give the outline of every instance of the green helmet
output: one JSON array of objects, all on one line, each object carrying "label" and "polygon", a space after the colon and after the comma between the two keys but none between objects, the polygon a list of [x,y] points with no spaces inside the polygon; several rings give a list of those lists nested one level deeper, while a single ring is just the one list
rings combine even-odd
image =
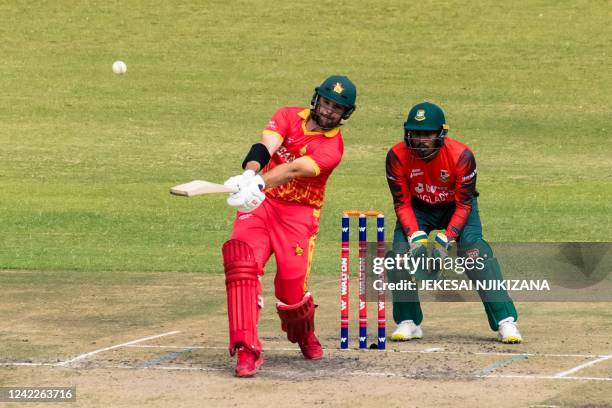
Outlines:
[{"label": "green helmet", "polygon": [[404,125],[404,129],[408,131],[414,130],[425,131],[441,131],[446,124],[444,112],[439,106],[429,102],[424,102],[416,105],[409,111],[407,119]]},{"label": "green helmet", "polygon": [[[448,131],[448,125],[446,124],[444,112],[439,106],[429,102],[423,102],[412,107],[404,124],[404,139],[408,147],[420,157],[425,160],[429,160],[436,156],[439,151],[442,147]],[[428,148],[421,145],[413,139],[412,131],[439,132],[434,141],[434,146]]]},{"label": "green helmet", "polygon": [[318,116],[317,112],[319,104],[319,97],[323,97],[332,101],[342,106],[347,108],[340,121],[336,126],[341,124],[350,117],[356,108],[356,99],[357,93],[355,85],[348,77],[339,75],[332,75],[325,80],[320,86],[316,87],[311,101],[310,108],[314,119],[318,122]]},{"label": "green helmet", "polygon": [[315,93],[350,109],[354,109],[356,100],[357,93],[356,88],[352,81],[347,76],[332,75],[323,82],[319,87],[315,88]]}]

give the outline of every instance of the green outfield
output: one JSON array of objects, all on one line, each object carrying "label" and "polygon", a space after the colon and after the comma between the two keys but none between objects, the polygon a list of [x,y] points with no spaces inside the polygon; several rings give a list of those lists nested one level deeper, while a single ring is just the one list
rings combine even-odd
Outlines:
[{"label": "green outfield", "polygon": [[[612,242],[612,140],[609,136],[612,111],[610,0],[442,1],[341,0],[304,3],[256,0],[190,2],[176,1],[60,1],[2,2],[0,10],[0,386],[77,386],[77,407],[265,406],[294,401],[293,405],[384,406],[608,406],[612,398],[610,303],[518,303],[523,345],[496,344],[479,303],[426,303],[423,341],[389,345],[389,352],[338,351],[340,215],[348,208],[383,210],[390,230],[395,220],[384,172],[386,152],[403,137],[402,125],[410,106],[426,99],[444,108],[452,136],[473,148],[478,165],[479,206],[487,240],[494,242]],[[316,84],[335,73],[349,76],[358,87],[357,110],[344,129],[345,157],[329,181],[310,283],[317,300],[317,329],[327,357],[319,363],[304,360],[280,331],[273,298],[273,260],[264,278],[265,303],[259,328],[264,342],[266,363],[254,379],[242,382],[232,377],[234,361],[227,356],[227,319],[220,247],[230,234],[234,214],[222,194],[188,199],[168,195],[169,187],[195,179],[220,182],[240,172],[244,156],[278,106],[307,106]],[[113,75],[110,65],[118,59],[127,62],[127,75]],[[388,332],[394,328],[388,306]]]},{"label": "green outfield", "polygon": [[[496,1],[424,3],[405,6],[393,1],[324,2],[312,7],[261,1],[209,2],[203,5],[132,1],[128,2],[46,2],[32,6],[4,3],[0,8],[3,16],[0,73],[0,190],[0,269],[103,271],[107,270],[219,272],[219,247],[229,234],[233,215],[221,196],[181,199],[167,195],[169,186],[198,177],[220,182],[239,171],[242,158],[276,108],[282,105],[304,105],[309,101],[314,86],[332,72],[349,75],[359,87],[358,110],[345,128],[346,156],[329,183],[315,263],[316,273],[336,273],[339,212],[347,207],[374,208],[392,212],[384,174],[384,158],[388,147],[400,140],[402,123],[410,105],[426,98],[445,108],[453,136],[474,148],[479,166],[480,207],[488,239],[495,241],[605,241],[611,239],[612,143],[609,135],[611,80],[608,74],[610,34],[606,22],[610,15],[607,1],[531,1],[526,4],[500,4]],[[113,60],[126,60],[129,72],[122,77],[111,74]]]}]

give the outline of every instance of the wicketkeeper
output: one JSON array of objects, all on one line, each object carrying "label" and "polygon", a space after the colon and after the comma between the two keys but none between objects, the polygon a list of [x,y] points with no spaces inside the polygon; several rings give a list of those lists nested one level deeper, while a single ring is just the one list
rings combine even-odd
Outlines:
[{"label": "wicketkeeper", "polygon": [[[447,137],[448,129],[442,109],[435,104],[424,102],[412,107],[404,124],[404,140],[391,148],[386,159],[386,171],[388,184],[393,198],[397,221],[394,233],[394,248],[406,248],[414,257],[427,255],[444,259],[453,244],[457,243],[458,256],[484,259],[484,267],[468,269],[467,274],[473,280],[503,280],[500,266],[489,245],[483,238],[481,223],[478,210],[476,185],[477,173],[474,155],[470,148],[460,142]],[[491,330],[498,331],[498,339],[505,343],[520,343],[522,339],[517,327],[517,311],[506,290],[479,290]],[[393,316],[398,326],[391,336],[392,341],[404,341],[422,337],[421,323],[423,316],[417,292],[409,293],[408,301],[398,301],[394,295]],[[428,234],[434,230],[444,230],[435,236],[433,254],[427,254]]]},{"label": "wicketkeeper", "polygon": [[281,327],[291,342],[298,344],[305,358],[314,360],[323,358],[323,350],[315,334],[314,318],[316,306],[313,297],[308,291],[308,281],[327,179],[340,162],[343,154],[343,142],[340,127],[355,111],[356,87],[347,77],[334,75],[326,79],[315,91],[309,108],[297,107],[285,107],[278,109],[263,131],[261,141],[252,146],[242,164],[244,172],[227,180],[224,185],[240,189],[228,197],[227,203],[238,210],[230,239],[222,246],[226,283],[229,326],[229,350],[231,355],[237,354],[236,377],[252,376],[263,362],[262,349],[257,327],[260,310],[263,306],[261,280],[268,257],[275,255],[277,266],[274,282]]}]

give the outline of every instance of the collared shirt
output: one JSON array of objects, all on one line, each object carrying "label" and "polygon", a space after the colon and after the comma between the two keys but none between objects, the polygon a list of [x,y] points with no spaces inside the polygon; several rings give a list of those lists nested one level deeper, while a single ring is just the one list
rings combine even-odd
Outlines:
[{"label": "collared shirt", "polygon": [[389,150],[386,161],[386,168],[387,180],[393,197],[396,214],[407,236],[419,230],[418,224],[412,206],[413,197],[428,205],[455,203],[455,211],[446,229],[446,235],[452,239],[456,239],[460,234],[471,212],[472,200],[477,195],[476,188],[476,162],[472,151],[464,144],[447,137],[442,147],[433,160],[427,162],[423,160],[406,146],[404,141],[396,144]]},{"label": "collared shirt", "polygon": [[329,176],[341,161],[344,147],[341,131],[337,128],[324,132],[312,132],[304,128],[310,114],[310,109],[298,107],[283,107],[276,112],[263,131],[264,135],[274,135],[282,141],[282,145],[272,156],[268,164],[262,171],[266,172],[281,164],[291,162],[301,157],[306,157],[311,161],[316,173],[316,177],[300,177],[293,179],[286,183],[266,190],[267,195],[281,200],[305,204],[320,210],[323,204],[326,183]]}]

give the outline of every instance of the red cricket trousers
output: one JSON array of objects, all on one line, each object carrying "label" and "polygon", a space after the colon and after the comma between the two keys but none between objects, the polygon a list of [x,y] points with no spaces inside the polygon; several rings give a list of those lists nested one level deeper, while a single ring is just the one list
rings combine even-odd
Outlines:
[{"label": "red cricket trousers", "polygon": [[238,212],[235,220],[231,238],[245,242],[252,248],[258,265],[258,274],[263,275],[265,266],[271,255],[275,255],[277,266],[277,270],[274,281],[276,298],[286,304],[291,305],[300,302],[307,290],[316,236],[319,226],[319,216],[320,210],[303,204],[279,200],[268,196],[258,208],[248,213]]}]

